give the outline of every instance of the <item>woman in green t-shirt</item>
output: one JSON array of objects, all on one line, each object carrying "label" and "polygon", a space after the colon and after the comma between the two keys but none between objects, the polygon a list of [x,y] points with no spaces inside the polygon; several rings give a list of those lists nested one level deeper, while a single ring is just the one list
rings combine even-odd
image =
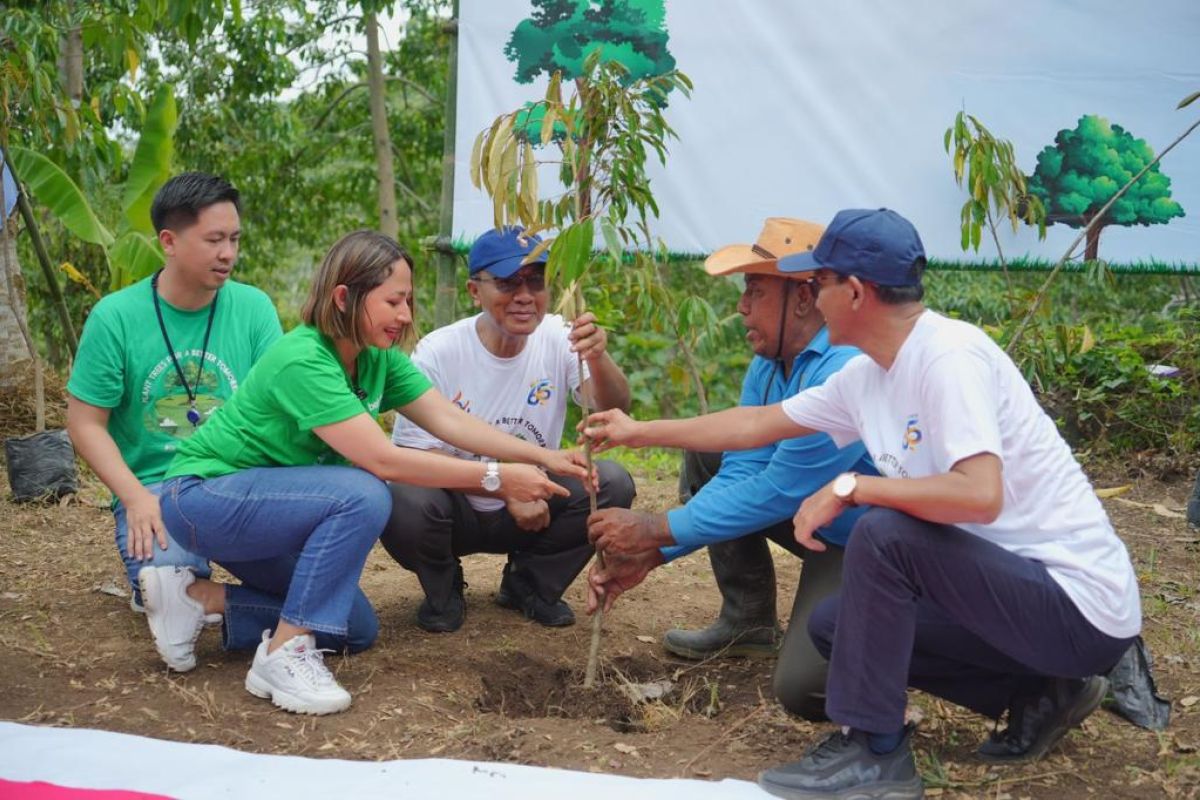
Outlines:
[{"label": "woman in green t-shirt", "polygon": [[[365,229],[343,236],[327,254],[313,282],[302,313],[303,323],[266,351],[236,393],[179,450],[168,471],[162,499],[164,522],[190,549],[222,565],[251,586],[286,596],[275,631],[264,631],[246,680],[246,690],[292,712],[322,714],[346,709],[352,700],[323,664],[313,633],[346,636],[352,612],[361,596],[357,583],[368,553],[389,517],[391,501],[384,480],[488,493],[528,501],[569,494],[545,473],[587,477],[580,453],[545,449],[495,430],[443,398],[395,345],[409,333],[412,320],[412,261],[391,238]],[[195,577],[187,570],[147,568],[141,572],[149,620],[159,648],[192,649],[205,614],[226,612],[225,586]],[[394,446],[376,422],[376,413],[393,408],[436,436],[460,448],[515,463],[491,464]]]}]

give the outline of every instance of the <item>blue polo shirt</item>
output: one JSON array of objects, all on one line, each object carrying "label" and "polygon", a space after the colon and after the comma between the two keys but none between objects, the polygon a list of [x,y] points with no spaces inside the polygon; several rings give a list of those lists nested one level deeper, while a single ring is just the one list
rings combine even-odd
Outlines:
[{"label": "blue polo shirt", "polygon": [[[860,441],[840,450],[825,433],[783,440],[758,449],[724,452],[719,472],[683,506],[669,511],[666,517],[676,545],[661,550],[667,562],[705,546],[756,532],[791,518],[804,500],[844,471],[873,475],[878,474]],[[772,405],[803,390],[821,384],[860,352],[855,348],[830,345],[826,328],[822,328],[793,362],[790,377],[786,380],[773,361],[756,355],[746,372],[739,406]],[[843,547],[852,528],[866,507],[846,510],[817,534],[825,541]]]}]

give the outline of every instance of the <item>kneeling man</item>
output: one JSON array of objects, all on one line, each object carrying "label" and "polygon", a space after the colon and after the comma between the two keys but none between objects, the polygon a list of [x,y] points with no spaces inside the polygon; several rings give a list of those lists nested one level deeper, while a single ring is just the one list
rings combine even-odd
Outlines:
[{"label": "kneeling man", "polygon": [[[814,251],[780,259],[783,271],[812,272],[831,342],[856,345],[864,353],[823,384],[771,406],[738,408],[695,419],[638,423],[612,411],[591,416],[586,431],[601,448],[610,444],[744,448],[822,430],[840,445],[862,440],[883,477],[842,474],[804,501],[794,519],[797,541],[812,547],[813,532],[856,505],[874,506],[855,525],[846,549],[841,591],[818,605],[808,624],[815,645],[831,659],[826,688],[828,717],[843,727],[794,763],[763,772],[759,785],[783,797],[919,798],[924,794],[910,748],[911,727],[905,725],[906,687],[912,686],[996,719],[1007,710],[1008,726],[980,746],[980,757],[996,762],[1039,758],[1099,705],[1108,688],[1103,677],[1135,639],[1141,627],[1140,600],[1133,566],[1084,473],[1012,360],[980,329],[923,308],[924,249],[913,225],[890,210],[846,210],[835,216]],[[592,573],[589,606],[611,599],[644,574],[647,565],[615,558]]]},{"label": "kneeling man", "polygon": [[[620,509],[602,509],[589,519],[589,534],[598,547],[611,555],[660,554],[662,564],[705,545],[722,602],[717,620],[700,630],[672,629],[663,636],[663,648],[676,655],[697,660],[723,656],[779,656],[774,679],[774,695],[787,710],[810,720],[824,720],[827,659],[815,649],[807,634],[808,619],[815,606],[839,587],[844,546],[852,527],[866,507],[843,514],[817,533],[827,547],[819,551],[803,547],[794,540],[791,516],[802,501],[844,471],[877,475],[860,443],[839,449],[826,434],[782,440],[762,448],[722,453],[685,452],[680,487],[690,495],[684,505],[659,515]],[[737,305],[754,355],[743,381],[740,405],[763,407],[822,383],[859,353],[855,348],[831,346],[810,280],[779,271],[779,258],[814,248],[824,228],[801,219],[768,218],[755,245],[731,245],[715,252],[704,264],[709,275],[745,274],[745,289]],[[775,568],[768,540],[804,559],[785,637],[781,637],[777,620]]]},{"label": "kneeling man", "polygon": [[[626,378],[606,350],[607,336],[589,312],[570,323],[546,312],[550,297],[545,281],[545,254],[526,262],[540,240],[516,228],[484,232],[470,250],[468,292],[481,313],[429,333],[418,345],[412,359],[442,393],[470,413],[511,434],[554,450],[560,446],[570,392],[577,400],[585,390],[597,409],[629,408],[630,395]],[[592,556],[586,525],[590,502],[585,487],[572,477],[552,476],[571,491],[571,497],[524,503],[506,497],[503,470],[496,464],[474,493],[392,484],[393,510],[381,542],[396,561],[416,573],[426,596],[417,613],[417,625],[430,632],[454,632],[466,616],[461,556],[483,552],[509,555],[495,602],[546,626],[562,626],[574,623],[574,613],[560,597]],[[630,507],[635,495],[633,481],[623,468],[612,462],[599,462],[599,507]],[[453,457],[475,459],[476,455],[453,449],[403,417],[398,417],[392,440],[399,446],[443,450]]]}]

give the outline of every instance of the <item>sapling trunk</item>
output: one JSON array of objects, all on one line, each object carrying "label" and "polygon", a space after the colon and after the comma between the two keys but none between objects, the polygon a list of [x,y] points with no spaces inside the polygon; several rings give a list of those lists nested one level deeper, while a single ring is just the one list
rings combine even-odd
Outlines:
[{"label": "sapling trunk", "polygon": [[[604,612],[602,603],[593,616],[591,638],[585,672],[584,687],[589,689],[594,686],[598,663]],[[595,514],[598,508],[597,491],[592,479],[594,464],[591,440],[585,438],[584,450],[588,479],[584,483],[588,493],[590,514]],[[582,354],[577,354],[581,384],[581,413],[584,420],[590,415],[592,407],[589,385],[583,384],[584,365]],[[575,319],[582,313],[585,307],[580,287],[575,283],[571,288]],[[597,549],[596,556],[601,568],[605,567],[603,553]]]}]

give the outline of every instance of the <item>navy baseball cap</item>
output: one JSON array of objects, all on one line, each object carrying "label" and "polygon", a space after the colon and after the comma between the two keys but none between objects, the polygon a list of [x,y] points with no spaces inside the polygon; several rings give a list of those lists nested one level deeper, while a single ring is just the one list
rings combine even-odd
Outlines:
[{"label": "navy baseball cap", "polygon": [[919,284],[922,270],[913,268],[915,262],[925,260],[925,252],[917,231],[909,221],[892,210],[846,209],[837,213],[812,251],[801,252],[781,258],[778,263],[779,271],[788,273],[826,269],[883,286],[899,287]]},{"label": "navy baseball cap", "polygon": [[[523,228],[518,225],[500,230],[490,229],[477,238],[468,254],[468,266],[471,277],[484,269],[496,278],[508,278],[526,264],[525,260],[542,240],[538,235],[526,235]],[[527,263],[546,264],[548,253],[543,251],[537,259]]]}]

